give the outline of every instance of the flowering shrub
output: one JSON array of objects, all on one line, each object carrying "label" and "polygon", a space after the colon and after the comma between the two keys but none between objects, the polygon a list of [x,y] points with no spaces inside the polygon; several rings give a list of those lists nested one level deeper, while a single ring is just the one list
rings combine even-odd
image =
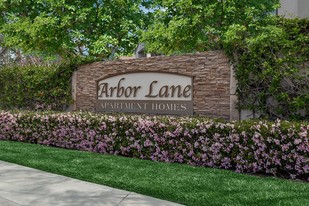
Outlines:
[{"label": "flowering shrub", "polygon": [[34,143],[72,149],[91,151],[101,153],[114,154],[145,159],[150,159],[156,161],[186,163],[191,165],[230,169],[240,172],[272,174],[278,176],[288,176],[292,178],[299,178],[309,180],[309,143],[308,132],[309,126],[307,122],[295,123],[278,120],[274,122],[262,121],[248,121],[225,123],[204,118],[153,116],[154,117],[144,116],[109,115],[86,113],[34,113],[28,112],[16,113],[0,111],[0,140],[10,140]]}]

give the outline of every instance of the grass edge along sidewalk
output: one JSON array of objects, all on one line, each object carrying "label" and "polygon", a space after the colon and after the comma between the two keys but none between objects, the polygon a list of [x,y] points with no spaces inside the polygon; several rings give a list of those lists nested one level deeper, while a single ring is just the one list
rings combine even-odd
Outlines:
[{"label": "grass edge along sidewalk", "polygon": [[70,150],[17,142],[4,141],[0,141],[0,160],[11,162],[45,171],[67,176],[112,187],[131,191],[146,195],[187,205],[258,205],[289,205],[298,206],[309,205],[309,183],[280,179],[272,177],[260,177],[241,174],[230,171],[209,168],[195,167],[186,165],[161,163],[130,158]]}]

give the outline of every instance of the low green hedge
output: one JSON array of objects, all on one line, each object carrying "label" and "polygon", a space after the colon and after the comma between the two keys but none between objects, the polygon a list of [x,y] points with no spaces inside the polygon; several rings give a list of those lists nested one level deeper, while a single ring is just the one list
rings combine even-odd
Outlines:
[{"label": "low green hedge", "polygon": [[1,111],[0,116],[0,139],[34,143],[72,149],[91,151],[100,153],[115,154],[157,161],[185,163],[191,165],[230,169],[239,172],[266,174],[295,178],[299,178],[309,181],[309,143],[308,132],[309,126],[308,122],[268,121],[255,120],[227,123],[204,118],[153,116],[106,115],[87,113],[54,113],[10,112]]}]

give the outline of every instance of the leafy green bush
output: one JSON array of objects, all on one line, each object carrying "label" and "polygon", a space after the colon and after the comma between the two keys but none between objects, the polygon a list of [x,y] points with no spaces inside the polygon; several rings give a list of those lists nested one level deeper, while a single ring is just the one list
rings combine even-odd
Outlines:
[{"label": "leafy green bush", "polygon": [[269,17],[264,25],[253,23],[247,26],[234,24],[229,28],[224,37],[225,47],[228,52],[234,61],[236,77],[238,82],[237,94],[239,99],[239,109],[248,109],[263,116],[268,118],[301,119],[309,119],[309,69],[309,19],[288,19],[277,17]]},{"label": "leafy green bush", "polygon": [[5,109],[32,109],[36,110],[40,109],[63,110],[72,103],[70,80],[73,70],[72,66],[39,67],[32,66],[13,66],[9,67],[0,67],[0,108]]}]

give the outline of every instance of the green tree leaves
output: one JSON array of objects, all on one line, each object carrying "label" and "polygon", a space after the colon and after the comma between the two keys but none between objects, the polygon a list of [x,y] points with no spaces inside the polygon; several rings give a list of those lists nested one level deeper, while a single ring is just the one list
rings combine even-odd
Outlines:
[{"label": "green tree leaves", "polygon": [[162,0],[158,2],[158,6],[155,12],[155,18],[154,23],[143,36],[143,41],[146,43],[148,51],[168,54],[179,53],[183,53],[197,51],[203,51],[211,49],[219,49],[223,47],[222,38],[225,33],[232,27],[236,25],[243,26],[248,29],[251,29],[252,25],[262,21],[269,13],[275,9],[278,3],[278,0],[261,0],[257,1],[237,0],[178,0]]},{"label": "green tree leaves", "polygon": [[21,48],[24,52],[43,52],[47,54],[57,54],[64,58],[70,58],[87,55],[94,57],[106,58],[116,54],[127,54],[133,52],[138,42],[138,30],[146,28],[148,17],[140,8],[142,0],[95,0],[81,1],[47,0],[31,1],[33,0],[19,1],[14,1],[0,0],[0,31],[4,36],[4,40],[5,46]]}]

